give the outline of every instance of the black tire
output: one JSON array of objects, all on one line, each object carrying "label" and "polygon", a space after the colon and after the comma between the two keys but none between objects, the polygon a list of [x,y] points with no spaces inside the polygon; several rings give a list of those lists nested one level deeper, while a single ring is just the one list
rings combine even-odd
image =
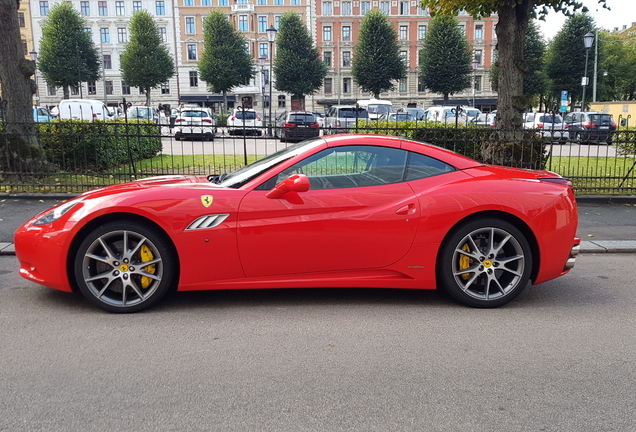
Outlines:
[{"label": "black tire", "polygon": [[438,280],[442,288],[455,299],[468,306],[483,308],[489,308],[501,306],[515,299],[524,289],[528,283],[532,267],[532,257],[530,245],[521,231],[508,222],[493,218],[485,218],[466,223],[458,227],[443,244],[439,256],[437,270]]},{"label": "black tire", "polygon": [[157,303],[176,283],[176,273],[177,260],[171,247],[164,234],[140,222],[126,221],[114,221],[105,224],[92,231],[81,243],[74,259],[74,277],[80,291],[90,302],[107,311],[118,313],[129,313],[144,310]]}]

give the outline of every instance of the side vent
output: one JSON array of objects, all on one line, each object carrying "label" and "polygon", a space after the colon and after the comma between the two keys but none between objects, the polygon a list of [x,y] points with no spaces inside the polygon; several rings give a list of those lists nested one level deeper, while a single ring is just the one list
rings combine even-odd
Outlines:
[{"label": "side vent", "polygon": [[215,215],[209,215],[201,217],[192,222],[185,230],[189,230],[204,229],[213,228],[219,225],[229,217],[229,214],[219,214]]}]

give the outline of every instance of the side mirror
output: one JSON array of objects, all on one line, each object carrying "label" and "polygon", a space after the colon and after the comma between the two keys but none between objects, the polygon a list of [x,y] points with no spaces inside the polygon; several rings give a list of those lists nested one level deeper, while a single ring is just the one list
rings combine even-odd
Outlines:
[{"label": "side mirror", "polygon": [[277,199],[289,192],[305,192],[309,190],[310,186],[310,182],[307,176],[303,174],[294,174],[284,180],[278,184],[271,190],[266,194],[266,197],[272,199]]}]

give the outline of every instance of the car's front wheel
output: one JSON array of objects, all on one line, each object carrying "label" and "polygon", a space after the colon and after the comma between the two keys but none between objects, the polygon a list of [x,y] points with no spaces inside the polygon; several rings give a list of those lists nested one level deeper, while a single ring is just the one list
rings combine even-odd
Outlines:
[{"label": "car's front wheel", "polygon": [[79,290],[90,302],[107,311],[121,313],[137,312],[153,305],[163,297],[171,288],[175,280],[177,261],[169,242],[161,232],[142,223],[130,221],[113,221],[96,228],[80,244],[74,262],[74,276]]},{"label": "car's front wheel", "polygon": [[503,220],[491,218],[485,218],[466,223],[455,230],[442,246],[438,263],[438,279],[444,289],[457,300],[469,306],[487,308],[501,306],[515,299],[523,290],[528,283],[532,267],[532,255],[529,243],[521,231],[511,224]]}]

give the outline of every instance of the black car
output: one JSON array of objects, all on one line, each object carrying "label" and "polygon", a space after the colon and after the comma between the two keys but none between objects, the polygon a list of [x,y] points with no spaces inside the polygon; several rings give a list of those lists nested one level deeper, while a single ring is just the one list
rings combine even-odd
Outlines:
[{"label": "black car", "polygon": [[598,142],[606,142],[611,145],[612,138],[616,128],[616,124],[610,114],[597,112],[573,112],[566,115],[564,120],[570,133],[570,138],[581,143]]},{"label": "black car", "polygon": [[282,141],[301,141],[310,138],[318,137],[320,133],[320,126],[318,118],[312,112],[296,111],[286,111],[277,117],[276,121],[275,136]]}]

